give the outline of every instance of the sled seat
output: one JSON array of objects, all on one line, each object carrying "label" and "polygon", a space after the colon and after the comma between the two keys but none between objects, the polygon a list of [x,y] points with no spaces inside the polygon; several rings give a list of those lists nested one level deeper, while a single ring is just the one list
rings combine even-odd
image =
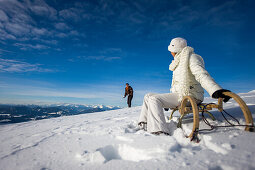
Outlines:
[{"label": "sled seat", "polygon": [[[198,110],[199,113],[203,112],[208,114],[213,121],[215,121],[216,120],[212,113],[209,112],[209,110],[211,110],[215,108],[219,110],[219,111],[223,111],[223,99],[221,98],[218,99],[218,104],[214,103],[201,103],[197,104]],[[186,106],[184,109],[184,113],[185,115],[193,112],[192,107],[193,106]],[[172,111],[170,116],[169,119],[170,120],[172,119],[174,112],[180,110],[181,106],[179,106],[175,108],[171,108]]]},{"label": "sled seat", "polygon": [[[180,105],[176,108],[171,108],[172,112],[169,118],[170,121],[173,117],[173,113],[178,110],[181,116],[180,115],[179,121],[177,125],[177,127],[181,128],[182,126],[182,120],[184,116],[188,114],[193,113],[193,127],[192,131],[188,137],[192,139],[197,136],[199,129],[199,113],[207,113],[214,122],[215,118],[209,111],[214,109],[218,109],[219,113],[223,111],[223,99],[221,98],[218,99],[218,103],[203,103],[197,104],[195,99],[193,97],[189,96],[185,96],[182,101]],[[223,94],[232,98],[238,103],[244,115],[245,120],[246,122],[245,131],[249,131],[254,132],[254,125],[252,116],[250,111],[248,107],[244,101],[236,94],[232,92],[223,92]]]}]

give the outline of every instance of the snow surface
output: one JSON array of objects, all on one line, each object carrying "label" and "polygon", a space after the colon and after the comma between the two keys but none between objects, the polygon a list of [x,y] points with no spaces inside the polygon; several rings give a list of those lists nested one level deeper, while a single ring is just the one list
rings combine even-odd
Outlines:
[{"label": "snow surface", "polygon": [[[88,114],[54,118],[0,126],[0,170],[27,169],[59,169],[63,170],[78,169],[134,169],[138,170],[145,169],[193,169],[228,170],[241,169],[248,170],[255,169],[255,147],[254,143],[255,139],[255,133],[245,132],[243,127],[223,128],[208,132],[200,132],[199,138],[201,139],[200,143],[194,143],[184,136],[191,128],[193,122],[186,118],[183,128],[185,130],[175,128],[179,115],[178,111],[174,115],[173,121],[168,123],[172,126],[173,134],[169,136],[162,135],[156,136],[142,130],[137,127],[137,121],[142,107],[135,107],[133,108],[127,108],[111,111],[100,112]],[[244,123],[242,112],[236,103],[232,100],[223,106],[227,111],[239,119],[241,123]],[[240,94],[247,103],[254,117],[255,117],[255,91]],[[224,125],[225,124],[220,114],[216,110],[213,113],[217,119],[216,123],[209,120],[212,124]],[[201,120],[199,128],[208,128]],[[164,115],[169,116],[171,111],[167,111]],[[207,102],[211,102],[211,99],[206,99]]]}]

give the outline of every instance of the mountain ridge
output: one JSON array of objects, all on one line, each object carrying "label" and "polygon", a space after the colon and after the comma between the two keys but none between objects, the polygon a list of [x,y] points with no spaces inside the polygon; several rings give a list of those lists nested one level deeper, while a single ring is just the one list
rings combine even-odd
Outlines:
[{"label": "mountain ridge", "polygon": [[18,105],[12,104],[13,105],[5,104],[0,104],[0,124],[13,123],[18,123],[33,120],[47,119],[48,118],[63,116],[68,116],[72,115],[85,114],[97,112],[101,112],[103,111],[120,109],[122,107],[116,106],[94,105],[69,104],[58,104],[42,105],[38,105],[30,104],[32,105],[16,104]]}]

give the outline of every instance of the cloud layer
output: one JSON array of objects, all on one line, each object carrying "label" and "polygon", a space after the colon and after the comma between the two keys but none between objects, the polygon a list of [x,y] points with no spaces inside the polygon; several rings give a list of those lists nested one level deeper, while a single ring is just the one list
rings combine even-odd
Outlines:
[{"label": "cloud layer", "polygon": [[12,72],[10,73],[17,72],[19,73],[24,72],[53,72],[53,70],[45,68],[41,68],[43,67],[39,64],[32,64],[25,62],[15,60],[11,60],[5,59],[0,58],[0,72]]},{"label": "cloud layer", "polygon": [[[103,40],[109,41],[113,38],[122,38],[123,40],[135,38],[135,39],[159,41],[164,37],[174,33],[183,32],[189,32],[201,27],[201,26],[211,28],[233,27],[233,30],[242,26],[244,22],[246,11],[239,7],[243,4],[241,0],[217,2],[205,1],[160,0],[160,2],[156,0],[144,1],[140,0],[136,1],[101,0],[99,1],[72,1],[72,3],[65,1],[61,4],[56,1],[33,0],[16,1],[18,0],[2,0],[0,3],[0,42],[4,43],[9,40],[8,44],[24,51],[45,50],[65,51],[67,44],[62,44],[68,41],[68,48],[85,46],[94,46],[103,45],[107,46]],[[242,10],[242,16],[235,11]]]},{"label": "cloud layer", "polygon": [[24,1],[8,0],[2,0],[0,3],[0,40],[5,41],[9,40],[13,41],[12,45],[17,47],[22,50],[28,50],[55,49],[59,49],[53,45],[56,45],[62,38],[73,37],[80,35],[73,27],[69,26],[61,19],[60,12],[48,5],[45,1],[41,0],[30,1],[28,0]]}]

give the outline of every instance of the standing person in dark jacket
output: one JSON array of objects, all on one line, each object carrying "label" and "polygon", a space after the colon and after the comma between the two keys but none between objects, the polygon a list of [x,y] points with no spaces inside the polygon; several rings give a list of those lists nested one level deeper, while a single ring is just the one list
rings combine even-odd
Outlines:
[{"label": "standing person in dark jacket", "polygon": [[131,86],[130,87],[128,83],[126,83],[125,93],[123,97],[124,99],[128,94],[128,98],[127,101],[128,107],[131,107],[131,103],[133,96],[133,90]]}]

